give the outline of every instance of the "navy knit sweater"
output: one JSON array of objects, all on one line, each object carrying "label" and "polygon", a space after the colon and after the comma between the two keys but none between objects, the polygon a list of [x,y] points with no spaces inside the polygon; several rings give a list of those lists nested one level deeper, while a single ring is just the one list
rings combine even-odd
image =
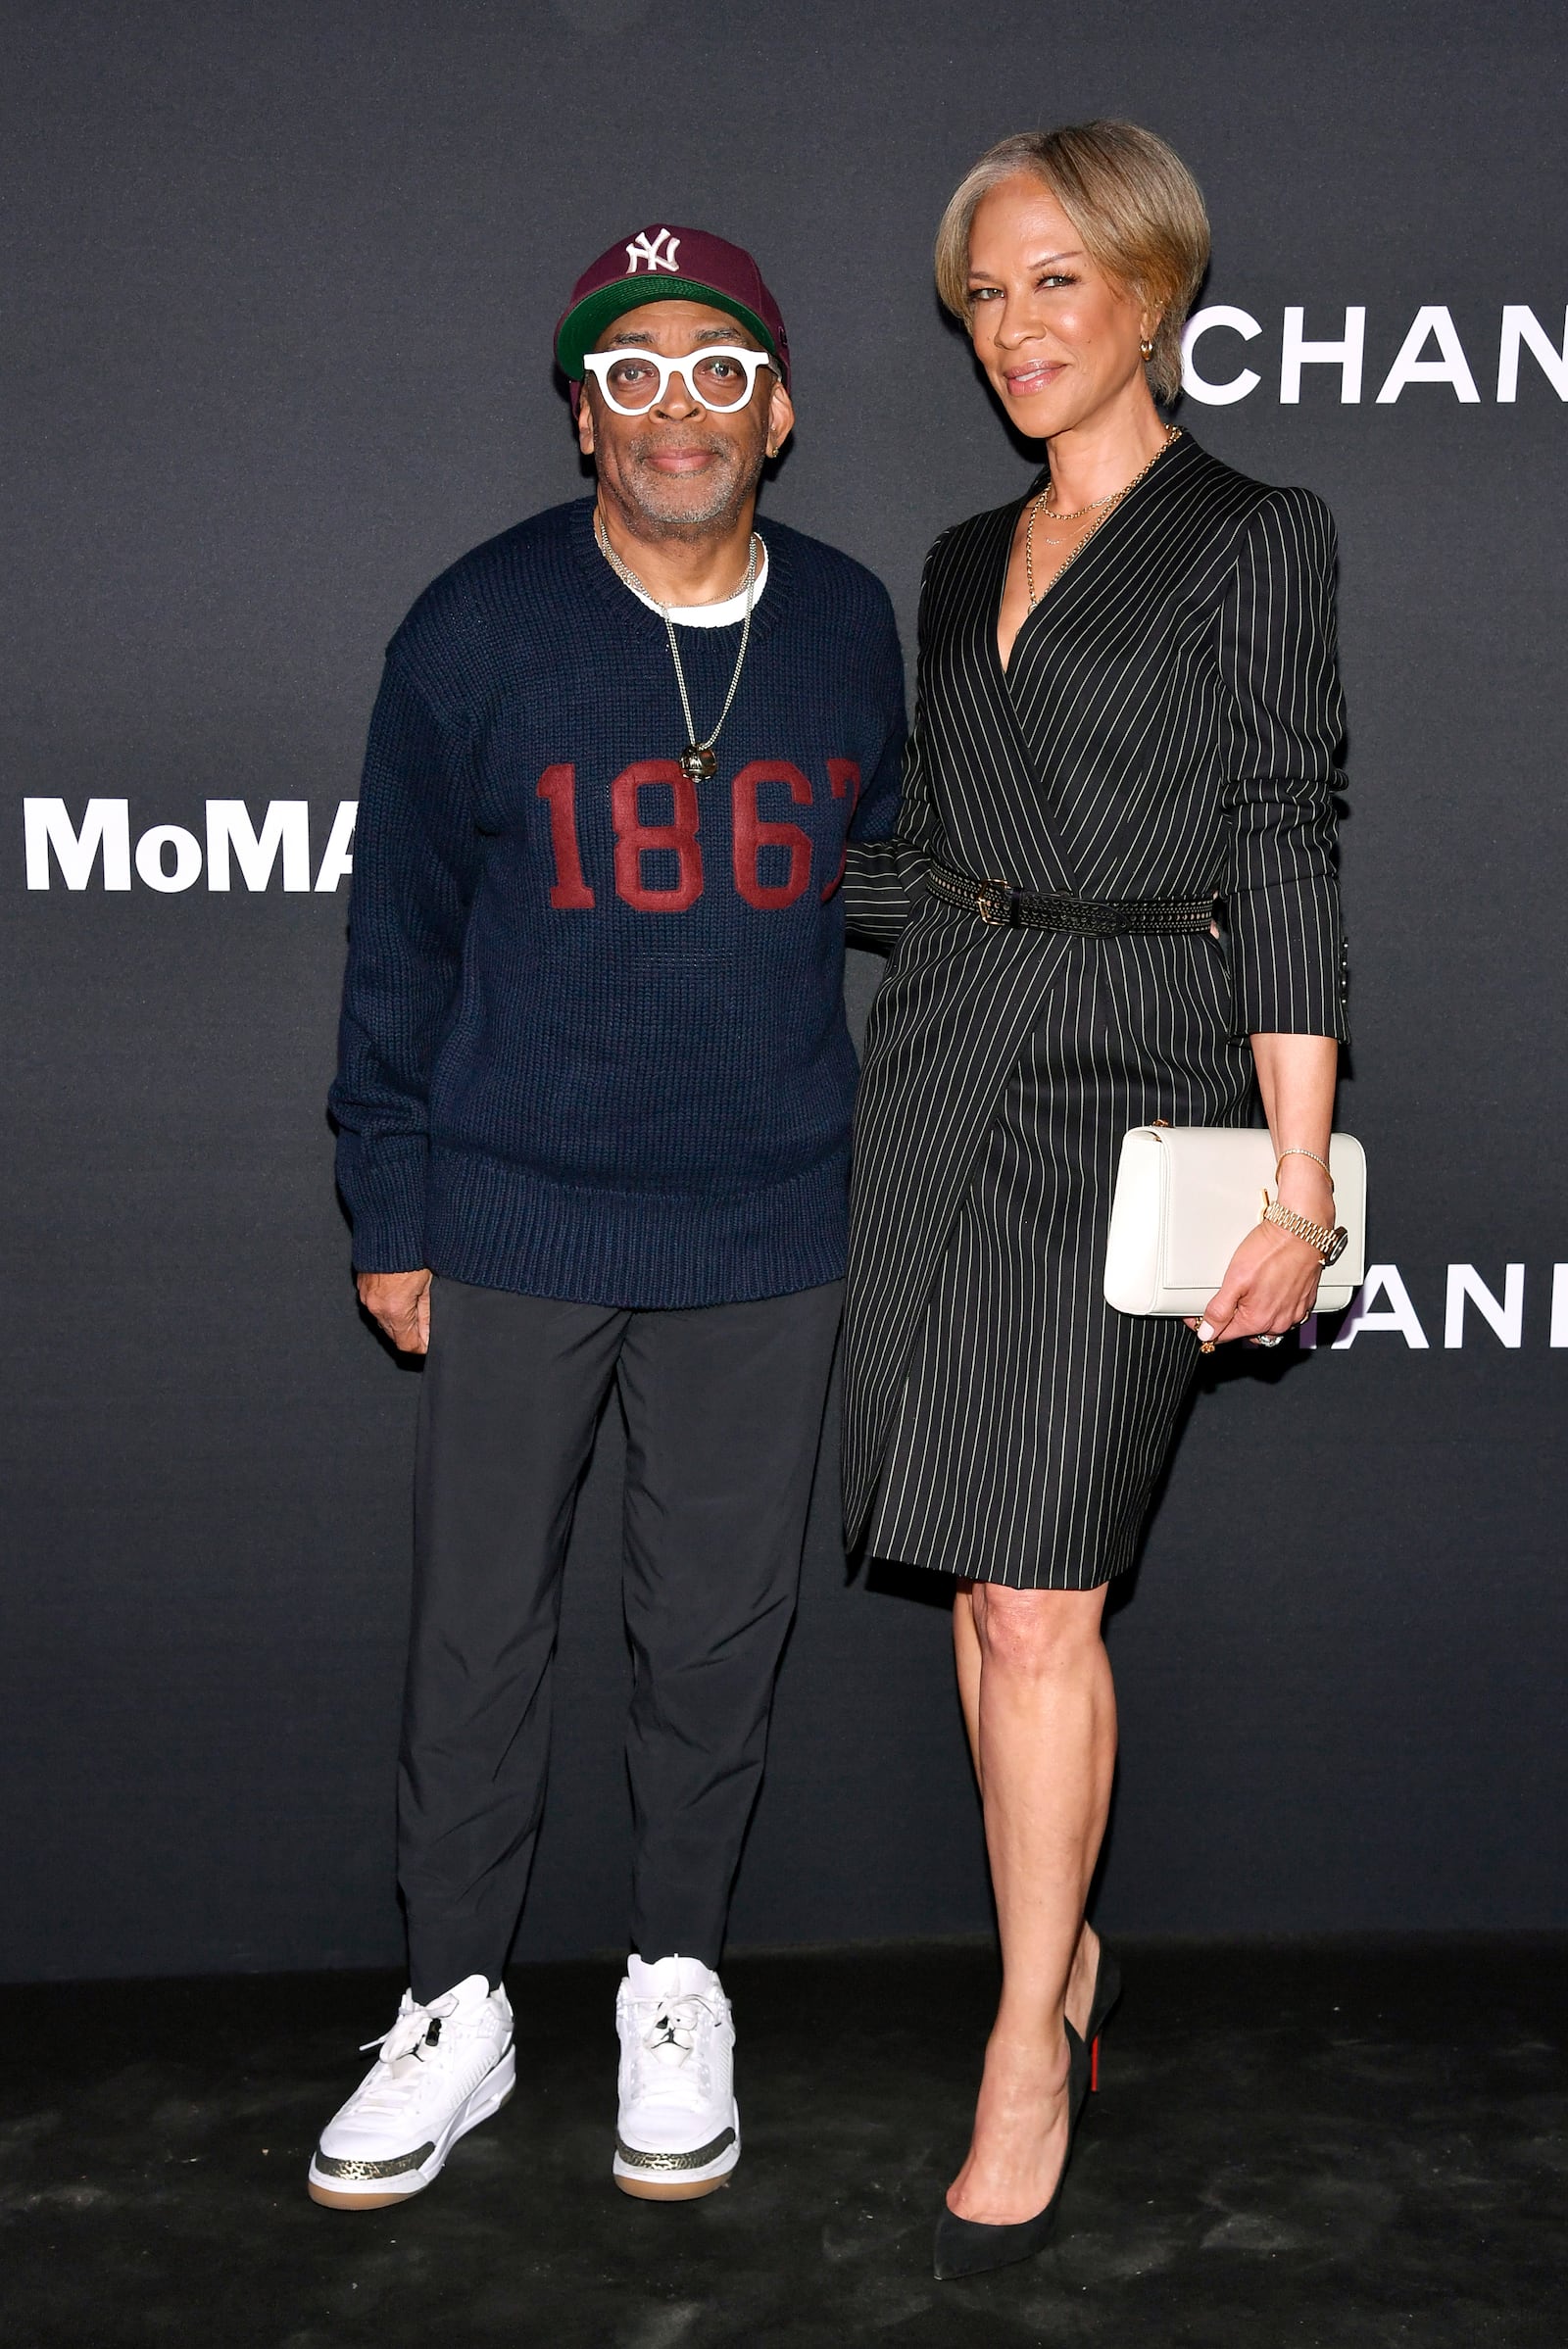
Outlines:
[{"label": "navy knit sweater", "polygon": [[[354,1218],[354,1263],[363,1270],[431,1269],[470,1283],[544,1297],[641,1307],[692,1306],[786,1293],[840,1278],[845,1266],[850,1116],[857,1067],[843,1013],[841,875],[847,837],[881,839],[894,829],[904,719],[902,662],[887,592],[865,569],[823,544],[767,520],[769,574],[712,781],[690,784],[674,764],[687,737],[663,622],[623,588],[596,547],[587,498],[542,514],[466,556],[424,592],[391,643],[371,725],[357,824],[338,1077],[332,1091],[340,1186]],[[693,713],[701,733],[717,719],[740,640],[734,627],[678,630]]]}]

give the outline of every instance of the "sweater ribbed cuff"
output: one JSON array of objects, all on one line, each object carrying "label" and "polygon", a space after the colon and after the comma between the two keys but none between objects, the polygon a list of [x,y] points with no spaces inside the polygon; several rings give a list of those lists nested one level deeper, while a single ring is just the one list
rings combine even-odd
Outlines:
[{"label": "sweater ribbed cuff", "polygon": [[344,1133],[339,1140],[337,1170],[339,1187],[350,1209],[353,1229],[352,1260],[356,1271],[375,1273],[409,1272],[424,1266],[428,1146],[422,1137],[401,1137],[370,1142]]}]

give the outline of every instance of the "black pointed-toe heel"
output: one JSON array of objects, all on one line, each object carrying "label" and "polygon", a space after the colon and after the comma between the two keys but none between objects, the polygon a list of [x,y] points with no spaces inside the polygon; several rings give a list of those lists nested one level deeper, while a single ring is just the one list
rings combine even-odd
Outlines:
[{"label": "black pointed-toe heel", "polygon": [[1101,2035],[1107,2019],[1119,2000],[1122,1992],[1122,1978],[1119,1964],[1113,1953],[1101,1941],[1096,1978],[1085,2035],[1089,2050],[1089,2087],[1091,2092],[1098,2091],[1100,2083],[1100,2049]]},{"label": "black pointed-toe heel", "polygon": [[1029,2220],[1011,2225],[989,2225],[960,2218],[945,2205],[937,2222],[934,2249],[934,2279],[954,2280],[986,2273],[1030,2258],[1046,2246],[1054,2234],[1075,2130],[1089,2091],[1090,2061],[1088,2048],[1070,2024],[1063,2023],[1069,2055],[1068,2091],[1068,2143],[1054,2192],[1045,2208]]}]

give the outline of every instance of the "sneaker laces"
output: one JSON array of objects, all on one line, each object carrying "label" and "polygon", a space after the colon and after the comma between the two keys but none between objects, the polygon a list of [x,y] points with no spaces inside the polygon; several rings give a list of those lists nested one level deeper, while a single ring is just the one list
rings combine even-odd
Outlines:
[{"label": "sneaker laces", "polygon": [[425,2006],[407,1999],[389,2031],[362,2045],[360,2053],[378,2047],[382,2064],[389,2065],[419,2050],[428,2038],[433,2045],[441,2038],[440,2026],[455,2014],[458,2004],[456,1993],[449,1991]]},{"label": "sneaker laces", "polygon": [[675,1998],[662,1997],[654,2002],[655,2010],[649,2026],[639,2033],[639,2047],[649,2060],[650,2071],[640,2059],[637,2066],[637,2098],[639,2102],[682,2101],[689,2084],[688,2058],[699,2052],[699,2069],[704,2093],[709,2086],[709,2067],[700,2054],[703,2022],[713,2025],[717,2019],[709,2001],[694,1993]]}]

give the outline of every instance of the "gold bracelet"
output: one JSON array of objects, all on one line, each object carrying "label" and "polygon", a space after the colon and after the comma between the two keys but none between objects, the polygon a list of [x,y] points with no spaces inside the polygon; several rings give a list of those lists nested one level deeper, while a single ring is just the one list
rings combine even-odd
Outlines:
[{"label": "gold bracelet", "polygon": [[1292,1146],[1281,1151],[1276,1160],[1274,1179],[1278,1183],[1279,1169],[1285,1158],[1292,1155],[1301,1155],[1310,1159],[1321,1167],[1333,1187],[1333,1177],[1332,1170],[1327,1161],[1317,1153],[1303,1148]]}]

